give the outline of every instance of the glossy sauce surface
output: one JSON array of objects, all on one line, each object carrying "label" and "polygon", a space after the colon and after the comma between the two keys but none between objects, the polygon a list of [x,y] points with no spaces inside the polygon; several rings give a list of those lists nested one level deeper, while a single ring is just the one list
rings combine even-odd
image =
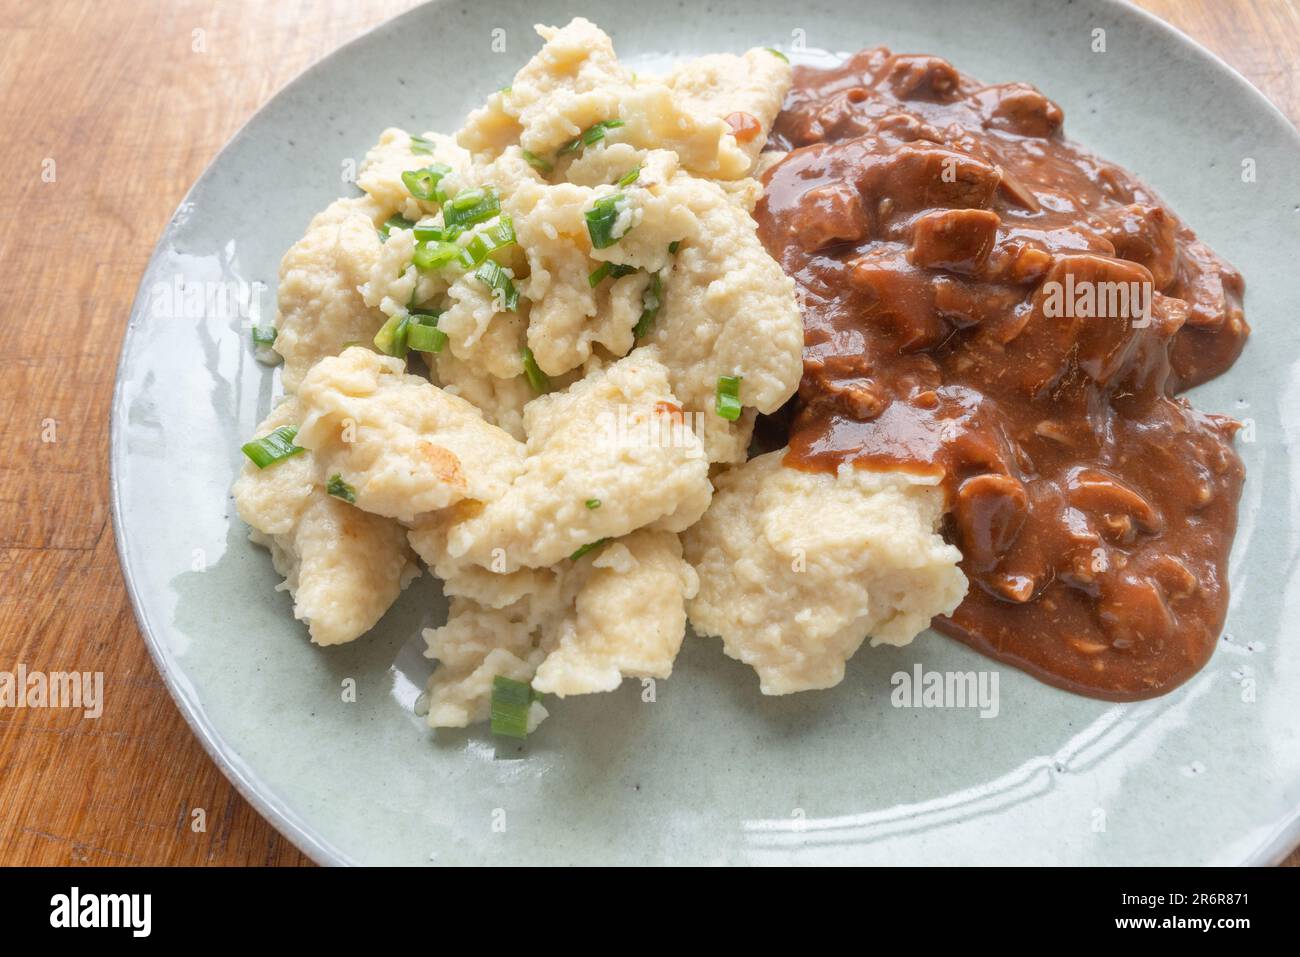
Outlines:
[{"label": "glossy sauce surface", "polygon": [[1061,108],[1025,84],[984,86],[937,57],[862,51],[830,71],[801,67],[768,147],[791,152],[767,172],[756,216],[767,249],[796,281],[805,323],[804,375],[790,421],[788,465],[804,469],[901,468],[941,475],[949,510],[943,534],[960,548],[971,589],[955,613],[935,626],[983,652],[1072,691],[1119,700],[1153,697],[1182,683],[1208,660],[1223,624],[1227,602],[1226,565],[1244,470],[1231,445],[1237,422],[1192,409],[1177,393],[1226,371],[1246,342],[1242,277],[1207,247],[1142,182],[1065,139]]}]

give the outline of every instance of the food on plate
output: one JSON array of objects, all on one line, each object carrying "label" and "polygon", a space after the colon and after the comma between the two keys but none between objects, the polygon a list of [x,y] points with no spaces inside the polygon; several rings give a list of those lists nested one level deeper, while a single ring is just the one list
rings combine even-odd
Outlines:
[{"label": "food on plate", "polygon": [[426,700],[429,725],[454,728],[488,720],[497,733],[525,736],[548,714],[544,697],[612,691],[626,678],[668,679],[689,624],[755,671],[766,695],[832,687],[861,643],[905,645],[932,622],[981,650],[1077,691],[1119,698],[1148,696],[1178,684],[1205,661],[1226,609],[1225,563],[1243,471],[1230,443],[1237,423],[1195,411],[1176,393],[1226,370],[1245,342],[1241,280],[1139,182],[1063,138],[1061,110],[1028,85],[982,86],[937,58],[866,51],[829,70],[796,69],[774,49],[696,57],[657,77],[627,70],[604,32],[580,17],[562,28],[538,27],[544,46],[453,135],[386,129],[358,172],[359,196],[335,200],[282,260],[276,330],[254,338],[283,358],[284,399],[254,433],[233,497],[256,542],[267,545],[314,643],[337,644],[361,637],[425,566],[451,602],[447,621],[424,634],[435,665]]},{"label": "food on plate", "polygon": [[462,726],[490,718],[494,680],[499,676],[530,684],[534,692],[561,696],[615,690],[624,677],[668,678],[684,636],[686,621],[684,602],[696,589],[696,575],[682,557],[681,544],[673,533],[640,529],[554,568],[530,575],[520,596],[496,608],[485,594],[480,599],[453,596],[448,622],[427,634],[430,652],[440,661],[430,683],[428,720],[433,726]]},{"label": "food on plate", "polygon": [[1145,698],[1176,686],[1205,664],[1217,641],[1227,609],[1227,563],[1244,469],[1231,444],[1238,422],[1192,408],[1178,393],[1225,372],[1239,354],[1249,331],[1242,313],[1243,280],[1133,175],[1087,152],[1062,135],[1062,109],[1027,84],[983,85],[936,57],[865,50],[833,69],[799,68],[771,145],[789,153],[768,170],[757,216],[766,246],[798,282],[806,329],[805,371],[789,434],[788,466],[838,475],[847,464],[869,469],[905,469],[937,478],[946,498],[945,536],[960,548],[971,589],[960,606],[936,625],[977,649],[1072,690],[1114,699]]},{"label": "food on plate", "polygon": [[697,521],[708,506],[712,491],[702,442],[690,429],[676,425],[680,416],[665,367],[643,348],[574,383],[568,390],[539,397],[524,408],[525,443],[518,443],[522,453],[518,473],[500,494],[474,496],[480,507],[447,529],[446,558],[508,573],[522,567],[551,567],[592,542],[615,538],[645,526],[677,533]]},{"label": "food on plate", "polygon": [[689,617],[697,633],[721,636],[727,653],[756,669],[765,694],[781,694],[830,687],[842,681],[845,662],[869,635],[873,644],[905,645],[937,615],[951,613],[966,593],[966,579],[957,566],[961,554],[936,533],[944,502],[936,478],[899,471],[871,471],[846,464],[833,474],[785,467],[785,449],[760,455],[719,475],[712,503],[703,519],[683,534],[686,555],[700,577],[699,591],[688,603]]},{"label": "food on plate", "polygon": [[524,466],[522,445],[506,432],[488,423],[471,403],[431,385],[425,377],[407,374],[404,361],[355,346],[317,363],[302,381],[297,397],[300,423],[295,442],[312,451],[321,474],[343,476],[351,488],[349,502],[361,510],[398,520],[409,526],[419,518],[466,499],[485,502],[503,495]]},{"label": "food on plate", "polygon": [[232,490],[241,518],[251,527],[253,541],[270,548],[276,570],[285,577],[285,586],[293,595],[295,616],[308,624],[312,641],[321,645],[335,645],[353,640],[370,630],[419,570],[404,530],[397,522],[353,507],[337,487],[330,491],[330,478],[321,479],[321,468],[314,455],[294,443],[296,424],[301,418],[298,400],[290,398],[276,407],[258,429],[251,446],[253,452]]},{"label": "food on plate", "polygon": [[[545,43],[505,90],[494,93],[455,136],[386,129],[358,172],[361,197],[339,199],[317,216],[283,259],[274,349],[285,360],[281,380],[288,397],[258,430],[234,497],[257,542],[271,544],[300,617],[317,643],[339,643],[362,635],[417,572],[413,554],[431,569],[452,601],[448,622],[426,634],[436,666],[428,697],[430,724],[457,726],[483,720],[525,732],[546,714],[537,697],[613,690],[624,677],[667,678],[686,631],[686,604],[699,585],[678,538],[708,510],[716,473],[745,460],[756,415],[775,412],[793,395],[802,372],[803,330],[792,282],[763,247],[750,212],[761,191],[752,173],[789,84],[789,65],[766,48],[688,60],[661,77],[635,74],[619,63],[608,36],[579,18],[563,28],[538,28]],[[340,559],[363,562],[348,581]]]}]

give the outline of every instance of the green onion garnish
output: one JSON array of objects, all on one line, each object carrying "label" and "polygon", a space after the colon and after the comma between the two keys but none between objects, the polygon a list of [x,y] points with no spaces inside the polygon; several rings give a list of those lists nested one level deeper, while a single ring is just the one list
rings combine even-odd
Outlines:
[{"label": "green onion garnish", "polygon": [[594,124],[577,137],[563,145],[557,153],[561,156],[577,152],[584,147],[593,145],[606,137],[607,131],[625,125],[623,120],[616,120],[600,121]]},{"label": "green onion garnish", "polygon": [[599,508],[601,505],[601,500],[594,498],[586,500],[585,504],[586,508],[593,510]]},{"label": "green onion garnish", "polygon": [[550,173],[553,169],[553,164],[531,152],[523,149],[522,154],[527,163],[532,167],[544,173]]},{"label": "green onion garnish", "polygon": [[407,315],[397,315],[389,318],[374,337],[374,345],[383,354],[400,358],[404,358],[408,351],[407,337],[410,320]]},{"label": "green onion garnish", "polygon": [[394,228],[411,229],[415,224],[401,215],[394,215],[387,220],[378,230],[382,241],[386,241],[390,234],[390,230]]},{"label": "green onion garnish", "polygon": [[592,551],[607,543],[610,539],[606,537],[584,545],[577,549],[569,558],[575,561]]},{"label": "green onion garnish", "polygon": [[500,295],[501,303],[506,311],[514,311],[518,305],[519,294],[510,277],[501,265],[492,260],[485,260],[476,270],[474,275]]},{"label": "green onion garnish", "polygon": [[493,734],[517,738],[526,738],[528,731],[528,721],[529,711],[534,698],[531,685],[500,675],[494,676],[491,700],[491,730]]},{"label": "green onion garnish", "polygon": [[765,49],[772,54],[776,56],[786,63],[790,63],[788,57],[780,51],[771,47],[766,47]]},{"label": "green onion garnish", "polygon": [[631,170],[617,181],[616,185],[623,187],[628,186],[636,182],[639,176],[642,167],[638,165]]},{"label": "green onion garnish", "polygon": [[621,237],[612,234],[618,219],[626,204],[626,199],[622,193],[616,193],[596,201],[592,209],[584,213],[593,248],[604,249],[616,243]]},{"label": "green onion garnish", "polygon": [[408,326],[407,335],[407,342],[409,349],[426,353],[441,353],[448,342],[448,335],[435,327],[420,325]]},{"label": "green onion garnish", "polygon": [[635,266],[605,262],[595,270],[590,273],[588,279],[590,288],[596,288],[606,277],[620,278],[637,271]]},{"label": "green onion garnish", "polygon": [[241,448],[244,453],[260,470],[306,450],[293,443],[297,430],[297,426],[281,426],[265,436],[246,443]]},{"label": "green onion garnish", "polygon": [[252,342],[255,347],[262,346],[269,346],[273,344],[277,335],[277,329],[273,326],[260,326],[254,325],[251,329],[251,336]]},{"label": "green onion garnish", "polygon": [[411,350],[428,353],[441,353],[447,344],[448,336],[436,327],[440,313],[412,313],[406,332],[407,347]]},{"label": "green onion garnish", "polygon": [[416,239],[420,241],[453,241],[464,232],[464,227],[440,227],[432,223],[417,223],[412,228]]},{"label": "green onion garnish", "polygon": [[412,255],[412,263],[421,271],[428,271],[446,265],[451,262],[458,260],[462,252],[461,247],[453,242],[441,240],[419,241]]},{"label": "green onion garnish", "polygon": [[452,169],[444,164],[435,163],[423,169],[403,172],[401,178],[408,191],[417,199],[427,201],[439,200],[438,191],[438,185],[443,177],[451,173]]},{"label": "green onion garnish", "polygon": [[537,394],[544,394],[551,390],[550,380],[537,364],[531,349],[525,346],[522,355],[525,374],[530,385]]},{"label": "green onion garnish", "polygon": [[643,311],[633,330],[635,339],[639,339],[648,334],[662,302],[662,284],[659,274],[655,272],[643,297]]},{"label": "green onion garnish", "polygon": [[740,383],[743,376],[721,376],[718,380],[716,391],[716,401],[715,410],[719,416],[730,421],[735,421],[740,417],[742,408],[738,395]]},{"label": "green onion garnish", "polygon": [[671,242],[668,247],[668,251],[670,255],[675,255],[680,247],[680,240]]},{"label": "green onion garnish", "polygon": [[356,493],[355,488],[343,480],[341,474],[336,473],[328,479],[326,490],[328,494],[352,504],[356,504]]},{"label": "green onion garnish", "polygon": [[490,187],[483,189],[472,189],[463,191],[443,207],[444,220],[447,226],[469,226],[496,216],[500,210],[499,199],[495,188]]},{"label": "green onion garnish", "polygon": [[475,235],[461,252],[460,259],[465,268],[475,268],[486,260],[490,254],[501,248],[512,245],[517,241],[511,217],[503,213],[496,224]]},{"label": "green onion garnish", "polygon": [[418,154],[432,154],[433,150],[433,142],[421,136],[410,135],[410,147],[412,152]]}]

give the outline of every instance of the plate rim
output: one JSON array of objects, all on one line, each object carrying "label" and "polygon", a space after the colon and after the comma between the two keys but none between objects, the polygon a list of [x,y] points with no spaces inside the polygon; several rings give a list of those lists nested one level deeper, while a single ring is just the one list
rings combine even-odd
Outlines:
[{"label": "plate rim", "polygon": [[[141,275],[120,346],[109,412],[109,502],[115,549],[123,581],[140,634],[172,700],[208,756],[246,801],[287,840],[316,864],[327,866],[357,866],[359,862],[333,845],[290,808],[267,783],[245,765],[233,745],[217,730],[169,649],[155,631],[127,553],[119,461],[124,459],[127,422],[124,388],[126,366],[149,299],[150,280],[163,257],[173,230],[201,182],[247,134],[248,128],[284,94],[306,82],[346,50],[433,7],[447,4],[451,0],[428,0],[380,22],[317,58],[276,90],[241,123],[195,178],[164,226]],[[1095,0],[1127,15],[1134,15],[1190,51],[1192,55],[1214,66],[1282,125],[1300,154],[1300,132],[1290,118],[1246,77],[1211,50],[1155,14],[1127,0]],[[1300,808],[1298,804],[1259,845],[1239,862],[1242,866],[1276,866],[1300,844]]]}]

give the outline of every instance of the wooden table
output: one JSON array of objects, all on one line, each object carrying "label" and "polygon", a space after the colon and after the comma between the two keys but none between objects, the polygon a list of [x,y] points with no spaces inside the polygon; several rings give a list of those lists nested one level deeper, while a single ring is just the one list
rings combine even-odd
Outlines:
[{"label": "wooden table", "polygon": [[[0,204],[0,423],[0,668],[104,671],[108,684],[104,714],[93,722],[63,709],[0,710],[0,864],[304,864],[307,860],[242,800],[206,755],[174,707],[140,638],[119,574],[107,504],[107,420],[116,362],[133,295],[155,241],[187,188],[239,124],[303,67],[373,25],[414,5],[415,0],[136,0],[0,0],[0,166],[6,181]],[[1292,0],[1145,0],[1141,3],[1218,52],[1296,120],[1300,113],[1300,11]],[[206,810],[207,830],[196,834],[189,825],[194,808]]]}]

